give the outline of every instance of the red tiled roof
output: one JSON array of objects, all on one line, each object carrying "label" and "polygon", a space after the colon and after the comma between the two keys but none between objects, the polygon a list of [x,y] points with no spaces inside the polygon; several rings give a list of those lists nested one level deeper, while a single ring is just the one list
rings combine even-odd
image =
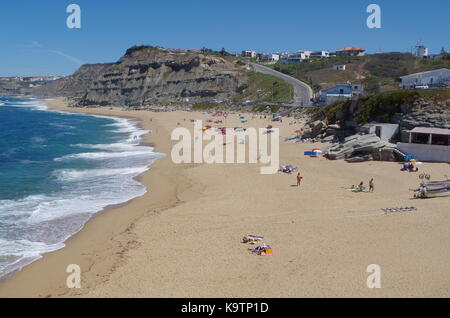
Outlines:
[{"label": "red tiled roof", "polygon": [[337,52],[352,51],[365,51],[365,49],[349,46],[339,50],[337,50]]}]

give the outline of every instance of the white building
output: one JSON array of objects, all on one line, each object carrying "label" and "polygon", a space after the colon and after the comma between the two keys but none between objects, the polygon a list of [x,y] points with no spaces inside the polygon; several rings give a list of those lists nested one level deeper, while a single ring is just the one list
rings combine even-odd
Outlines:
[{"label": "white building", "polygon": [[318,94],[318,102],[322,104],[329,104],[333,103],[337,101],[343,101],[352,99],[354,100],[358,98],[363,95],[364,89],[364,85],[360,84],[355,84],[347,83],[345,84],[341,84],[325,89],[321,90]]},{"label": "white building", "polygon": [[393,139],[399,132],[399,125],[397,124],[381,123],[372,123],[364,125],[360,130],[360,131],[367,134],[374,134],[376,135],[383,140],[387,140],[389,141]]},{"label": "white building", "polygon": [[351,47],[346,47],[342,49],[336,51],[336,56],[365,56],[365,49],[361,48],[354,47],[350,46]]},{"label": "white building", "polygon": [[329,58],[330,56],[330,52],[326,51],[313,51],[312,53],[311,51],[310,58]]},{"label": "white building", "polygon": [[417,86],[431,86],[441,84],[450,84],[450,69],[439,69],[435,70],[426,72],[417,73],[401,77],[401,87],[404,89],[413,89]]},{"label": "white building", "polygon": [[262,54],[261,55],[261,61],[266,62],[276,62],[280,60],[280,55],[278,54],[268,53],[264,53]]},{"label": "white building", "polygon": [[409,143],[398,143],[397,148],[402,152],[413,157],[413,158],[421,161],[438,162],[450,162],[450,129],[426,128],[417,127],[409,132]]},{"label": "white building", "polygon": [[247,50],[243,51],[242,52],[242,57],[251,58],[256,58],[257,54],[255,51]]},{"label": "white building", "polygon": [[337,66],[333,66],[332,69],[336,71],[345,71],[346,69],[346,65],[335,65]]},{"label": "white building", "polygon": [[423,58],[427,58],[429,55],[429,51],[427,47],[422,45],[420,45],[416,47],[416,56]]},{"label": "white building", "polygon": [[295,53],[289,54],[283,58],[282,63],[287,64],[293,64],[302,62],[309,59],[312,52],[313,51],[302,50],[304,51],[299,51]]}]

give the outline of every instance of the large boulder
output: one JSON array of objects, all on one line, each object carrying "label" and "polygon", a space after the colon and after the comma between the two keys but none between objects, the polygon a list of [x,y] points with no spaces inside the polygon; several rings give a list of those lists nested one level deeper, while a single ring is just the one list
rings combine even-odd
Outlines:
[{"label": "large boulder", "polygon": [[395,145],[391,144],[385,140],[381,140],[379,137],[374,134],[369,134],[365,135],[355,135],[345,138],[343,142],[334,144],[328,149],[327,158],[335,160],[340,159],[347,159],[356,156],[360,157],[369,158],[367,155],[372,154],[373,152],[386,147],[395,148]]},{"label": "large boulder", "polygon": [[325,132],[326,128],[327,128],[326,124],[322,121],[317,121],[312,124],[312,134],[314,137],[324,132]]}]

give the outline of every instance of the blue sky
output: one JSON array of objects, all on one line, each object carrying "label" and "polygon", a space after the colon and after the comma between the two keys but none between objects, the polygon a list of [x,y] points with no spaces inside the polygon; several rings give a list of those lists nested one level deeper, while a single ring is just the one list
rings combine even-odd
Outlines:
[{"label": "blue sky", "polygon": [[[430,48],[431,52],[438,53],[443,46],[450,52],[450,0],[324,0],[320,1],[284,0],[279,2],[263,0],[104,0],[1,0],[0,5],[0,32],[3,43],[0,50],[0,76],[25,75],[67,75],[72,73],[83,63],[116,62],[127,48],[136,44],[157,45],[172,48],[197,48],[206,47],[219,50],[223,47],[232,52],[248,49],[259,51],[296,51],[302,49],[315,49],[334,50],[351,45],[365,48],[370,53],[393,51],[407,52],[420,40]],[[371,3],[380,4],[382,11],[382,29],[368,29],[366,25],[366,8]],[[66,8],[71,3],[80,4],[82,29],[69,29],[66,25]]]}]

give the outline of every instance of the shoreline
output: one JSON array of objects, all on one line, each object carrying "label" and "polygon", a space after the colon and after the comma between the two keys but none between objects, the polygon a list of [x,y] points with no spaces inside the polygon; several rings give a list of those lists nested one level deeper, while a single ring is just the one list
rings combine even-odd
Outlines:
[{"label": "shoreline", "polygon": [[[138,128],[150,131],[141,137],[140,146],[152,146],[155,152],[163,154],[163,157],[157,158],[144,173],[138,175],[133,178],[143,184],[146,189],[146,194],[118,204],[108,205],[93,215],[80,230],[72,235],[64,242],[65,247],[48,253],[44,253],[40,259],[34,261],[0,281],[0,297],[64,297],[73,291],[65,288],[65,280],[68,275],[65,271],[65,267],[60,269],[55,277],[50,278],[48,274],[45,280],[50,279],[44,282],[38,282],[39,286],[29,286],[30,277],[38,277],[47,268],[53,268],[55,263],[61,264],[66,256],[75,254],[80,261],[66,264],[79,264],[83,273],[83,268],[91,268],[98,260],[94,261],[87,259],[82,255],[98,253],[98,247],[91,247],[86,249],[84,240],[85,232],[90,236],[94,235],[99,226],[104,227],[101,223],[110,222],[117,224],[113,216],[107,216],[111,213],[116,214],[135,200],[145,196],[149,196],[154,193],[153,185],[159,184],[159,177],[152,171],[164,169],[166,165],[158,163],[168,155],[164,152],[158,151],[157,149],[164,148],[162,138],[158,138],[151,134],[154,132],[143,126],[143,119],[138,116],[120,114],[106,114],[97,108],[71,108],[60,98],[43,101],[49,110],[128,119],[136,122]],[[115,260],[108,260],[102,267],[100,271],[104,272],[107,266],[112,270],[123,261],[123,254],[135,244],[131,231],[134,222],[145,215],[148,211],[137,212],[127,216],[117,216],[120,220],[122,230],[118,232],[120,239],[115,238],[116,244],[112,244],[113,238],[103,236],[99,246],[109,246],[104,250],[111,256],[116,256]],[[168,195],[163,199],[154,198],[154,209],[164,210],[177,204],[176,195]],[[44,295],[39,291],[54,290],[54,293]],[[95,276],[90,274],[88,280],[95,284]],[[83,253],[80,253],[79,245],[83,244]],[[167,198],[169,203],[163,203]]]},{"label": "shoreline", "polygon": [[[167,155],[166,154],[153,152],[159,156],[155,159],[147,166],[147,170],[133,177],[132,180],[139,182],[145,188],[145,192],[125,201],[118,203],[108,204],[101,209],[91,214],[92,215],[80,229],[74,232],[69,234],[65,240],[60,243],[65,245],[64,246],[41,254],[39,258],[34,259],[24,263],[21,267],[10,272],[0,277],[0,284],[11,279],[25,268],[46,255],[57,251],[65,247],[66,242],[70,241],[74,236],[78,234],[91,219],[111,210],[123,207],[133,200],[148,193],[149,189],[142,183],[142,175],[146,172],[150,170],[152,165],[159,159]],[[125,119],[135,128],[137,132],[146,130],[142,126],[140,119],[133,116],[125,116],[99,115],[91,114],[88,112],[70,111],[61,99],[57,98],[56,100],[50,99],[45,99],[41,100],[37,99],[39,102],[35,108],[41,111],[41,107],[45,107],[45,111],[56,112],[60,113],[81,114],[88,116],[107,118],[111,118],[120,123],[120,119]],[[141,134],[141,141],[135,146],[151,147],[153,151],[155,147],[153,143],[144,141],[144,136],[152,133],[147,130],[146,134]],[[48,107],[47,103],[52,103],[53,108]]]},{"label": "shoreline", "polygon": [[[450,239],[449,198],[412,201],[409,189],[418,185],[418,174],[401,172],[399,163],[373,161],[353,164],[303,156],[303,152],[314,148],[317,144],[291,144],[281,141],[302,123],[291,125],[293,118],[272,124],[280,130],[280,165],[292,164],[299,167],[303,179],[301,187],[294,187],[295,176],[282,173],[261,176],[258,165],[244,164],[173,164],[169,154],[155,161],[148,170],[139,177],[148,190],[146,194],[91,218],[82,230],[65,243],[67,247],[45,255],[0,286],[0,297],[147,297],[184,298],[221,297],[225,298],[306,297],[450,297],[450,253],[446,244]],[[126,111],[118,109],[62,107],[57,99],[54,106],[60,110],[118,117],[128,116],[142,121],[142,128],[153,132],[144,136],[144,142],[152,143],[156,152],[170,154],[172,143],[169,132],[184,121],[187,128],[194,126],[187,119],[212,119],[199,112],[170,112]],[[253,246],[241,244],[242,236],[251,234],[261,235],[274,250],[271,256],[255,256],[247,250]],[[68,275],[65,271],[68,264],[79,264],[82,270],[81,289],[68,290],[65,284]],[[379,264],[382,270],[382,289],[370,289],[366,287],[367,274],[366,269],[369,264]],[[420,168],[438,179],[449,172],[448,163],[426,163]],[[345,188],[362,180],[366,182],[373,177],[375,181],[375,193],[353,193]],[[416,212],[384,214],[382,208],[412,206],[418,207]],[[267,127],[268,119],[248,118],[252,127]],[[226,126],[238,126],[241,120],[234,114],[227,119]]]}]

